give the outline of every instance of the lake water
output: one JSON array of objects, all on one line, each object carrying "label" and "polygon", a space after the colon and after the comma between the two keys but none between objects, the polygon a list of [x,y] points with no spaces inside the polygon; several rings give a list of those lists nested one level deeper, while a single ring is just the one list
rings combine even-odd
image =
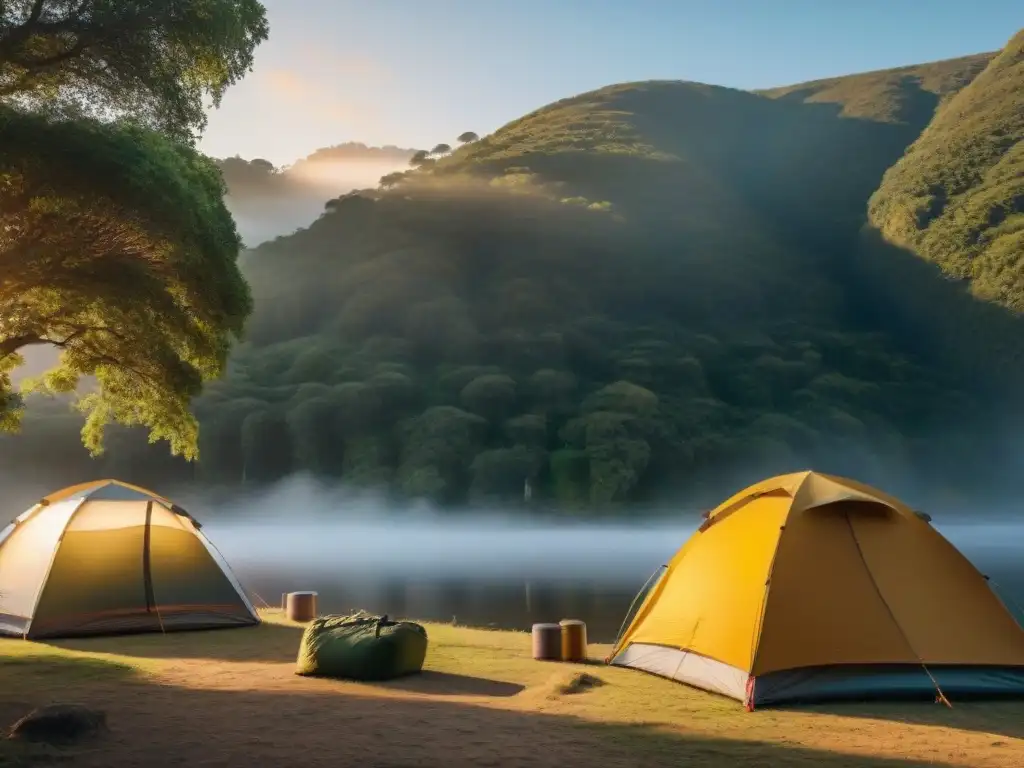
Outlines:
[{"label": "lake water", "polygon": [[[612,642],[633,599],[649,577],[674,554],[699,523],[696,514],[673,523],[567,524],[507,519],[398,515],[383,521],[368,519],[340,522],[327,518],[301,523],[286,519],[208,520],[204,528],[231,565],[257,605],[278,605],[282,591],[317,590],[321,612],[339,613],[361,608],[377,613],[478,626],[526,630],[534,622],[585,619],[592,642]],[[988,575],[1015,613],[1024,603],[1024,525],[1004,523],[942,523],[934,525]]]}]

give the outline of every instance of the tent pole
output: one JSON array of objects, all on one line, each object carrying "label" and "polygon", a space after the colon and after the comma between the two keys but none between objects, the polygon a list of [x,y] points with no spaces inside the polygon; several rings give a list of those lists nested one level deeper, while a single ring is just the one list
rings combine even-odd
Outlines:
[{"label": "tent pole", "polygon": [[152,579],[151,564],[151,536],[153,500],[147,501],[144,533],[143,552],[143,566],[144,586],[148,611],[152,611],[156,613],[161,632],[166,632],[155,596]]}]

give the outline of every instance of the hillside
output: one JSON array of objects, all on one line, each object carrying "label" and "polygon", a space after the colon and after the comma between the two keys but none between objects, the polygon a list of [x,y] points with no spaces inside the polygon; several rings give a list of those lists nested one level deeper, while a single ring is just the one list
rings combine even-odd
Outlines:
[{"label": "hillside", "polygon": [[[528,484],[536,502],[592,511],[625,503],[720,496],[721,486],[810,465],[883,485],[914,499],[996,488],[1014,474],[1005,459],[1014,421],[995,392],[1024,368],[1011,360],[1009,371],[979,337],[1019,338],[1017,318],[987,316],[988,305],[969,297],[947,298],[948,282],[925,262],[886,246],[864,251],[861,237],[872,193],[889,185],[901,157],[957,104],[977,98],[998,113],[1017,96],[999,91],[1014,51],[985,55],[756,93],[695,83],[658,81],[613,86],[559,101],[447,154],[432,157],[382,190],[334,197],[312,225],[250,251],[244,263],[258,307],[226,380],[212,386],[195,407],[202,424],[200,466],[186,468],[146,450],[138,436],[122,433],[98,472],[136,479],[227,485],[273,481],[295,470],[442,502],[521,501]],[[58,421],[40,408],[18,445],[36,447],[53,440]],[[979,117],[963,141],[987,143],[989,124]]]},{"label": "hillside", "polygon": [[[438,162],[432,173],[495,174],[511,167],[524,167],[546,178],[564,181],[586,196],[619,202],[640,215],[665,194],[678,195],[691,179],[691,201],[716,209],[716,200],[706,198],[707,179],[781,224],[797,228],[804,239],[817,229],[831,245],[840,226],[846,233],[859,227],[864,217],[864,205],[884,174],[928,123],[939,103],[971,80],[984,65],[987,54],[931,64],[795,86],[759,94],[697,83],[660,81],[616,85],[560,101],[529,114]],[[635,200],[615,199],[638,194],[645,195]],[[637,183],[622,184],[624,177]]]},{"label": "hillside", "polygon": [[1020,31],[970,84],[947,101],[903,157],[889,169],[869,205],[871,223],[892,243],[909,248],[953,278],[970,282],[974,294],[1019,312],[1024,309],[1024,270],[1020,261],[1024,250],[1024,30]]},{"label": "hillside", "polygon": [[919,132],[931,121],[937,107],[967,85],[988,65],[996,53],[986,53],[948,60],[808,82],[794,85],[757,91],[759,94],[778,99],[835,105],[840,107],[840,116],[870,120],[877,122],[906,124]]}]

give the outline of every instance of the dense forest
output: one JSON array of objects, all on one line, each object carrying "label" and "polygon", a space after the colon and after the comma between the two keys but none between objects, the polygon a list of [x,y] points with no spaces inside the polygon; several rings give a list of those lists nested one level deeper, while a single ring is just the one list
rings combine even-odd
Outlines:
[{"label": "dense forest", "polygon": [[57,485],[105,474],[167,488],[182,482],[224,487],[273,482],[295,471],[446,504],[531,501],[568,510],[593,510],[697,494],[718,498],[742,480],[812,466],[940,499],[1009,487],[1019,469],[1018,394],[1024,379],[1019,312],[1024,302],[1024,37],[1021,32],[1000,52],[753,93],[697,83],[660,81],[616,85],[550,104],[488,135],[415,155],[409,171],[389,174],[382,186],[334,197],[311,225],[245,252],[241,261],[256,307],[226,372],[193,405],[200,424],[198,463],[175,460],[137,431],[112,430],[104,456],[93,459],[80,447],[66,403],[30,399],[22,434],[0,438],[4,467]]}]

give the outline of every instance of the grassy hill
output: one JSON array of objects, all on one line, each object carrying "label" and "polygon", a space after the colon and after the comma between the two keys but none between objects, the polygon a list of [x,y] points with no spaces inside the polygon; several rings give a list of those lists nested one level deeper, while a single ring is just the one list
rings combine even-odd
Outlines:
[{"label": "grassy hill", "polygon": [[997,53],[985,53],[960,58],[809,82],[776,88],[757,91],[760,95],[786,100],[836,105],[841,116],[869,120],[877,122],[906,124],[920,131],[930,122],[938,105],[946,101],[971,82],[988,64]]},{"label": "grassy hill", "polygon": [[[372,190],[337,197],[311,226],[262,245],[244,256],[257,308],[228,376],[199,400],[202,462],[194,469],[156,459],[131,435],[106,459],[105,474],[230,485],[270,481],[299,470],[444,502],[521,499],[527,482],[541,502],[592,509],[686,495],[719,499],[724,486],[807,466],[859,477],[915,498],[988,487],[1012,474],[995,420],[1011,423],[990,383],[1015,381],[1024,367],[975,339],[1019,337],[1020,322],[971,297],[950,296],[951,283],[925,261],[884,242],[865,252],[862,235],[869,215],[915,164],[903,162],[970,104],[985,108],[949,146],[986,150],[939,157],[936,180],[984,178],[996,181],[994,148],[1002,141],[1010,159],[1020,150],[1019,133],[997,133],[1014,127],[1016,43],[1003,52],[753,93],[696,83],[657,81],[616,85],[556,102]],[[30,424],[19,446],[52,439],[53,421],[44,439]]]},{"label": "grassy hill", "polygon": [[1024,309],[1024,270],[1020,269],[1024,246],[1024,31],[1018,33],[973,81],[946,102],[907,152],[889,169],[869,205],[871,222],[893,243],[908,247],[953,278],[970,281],[975,294],[1018,311]]},{"label": "grassy hill", "polygon": [[667,218],[689,213],[694,220],[725,220],[722,212],[735,206],[720,199],[727,196],[771,219],[771,225],[805,239],[815,234],[830,245],[863,223],[865,203],[886,172],[929,121],[940,100],[964,85],[985,65],[983,56],[776,90],[761,94],[689,82],[657,81],[617,85],[556,102],[508,124],[491,135],[438,161],[429,171],[436,175],[467,173],[486,176],[524,168],[547,179],[561,181],[581,196],[614,203],[636,218],[648,215],[661,226]]}]

